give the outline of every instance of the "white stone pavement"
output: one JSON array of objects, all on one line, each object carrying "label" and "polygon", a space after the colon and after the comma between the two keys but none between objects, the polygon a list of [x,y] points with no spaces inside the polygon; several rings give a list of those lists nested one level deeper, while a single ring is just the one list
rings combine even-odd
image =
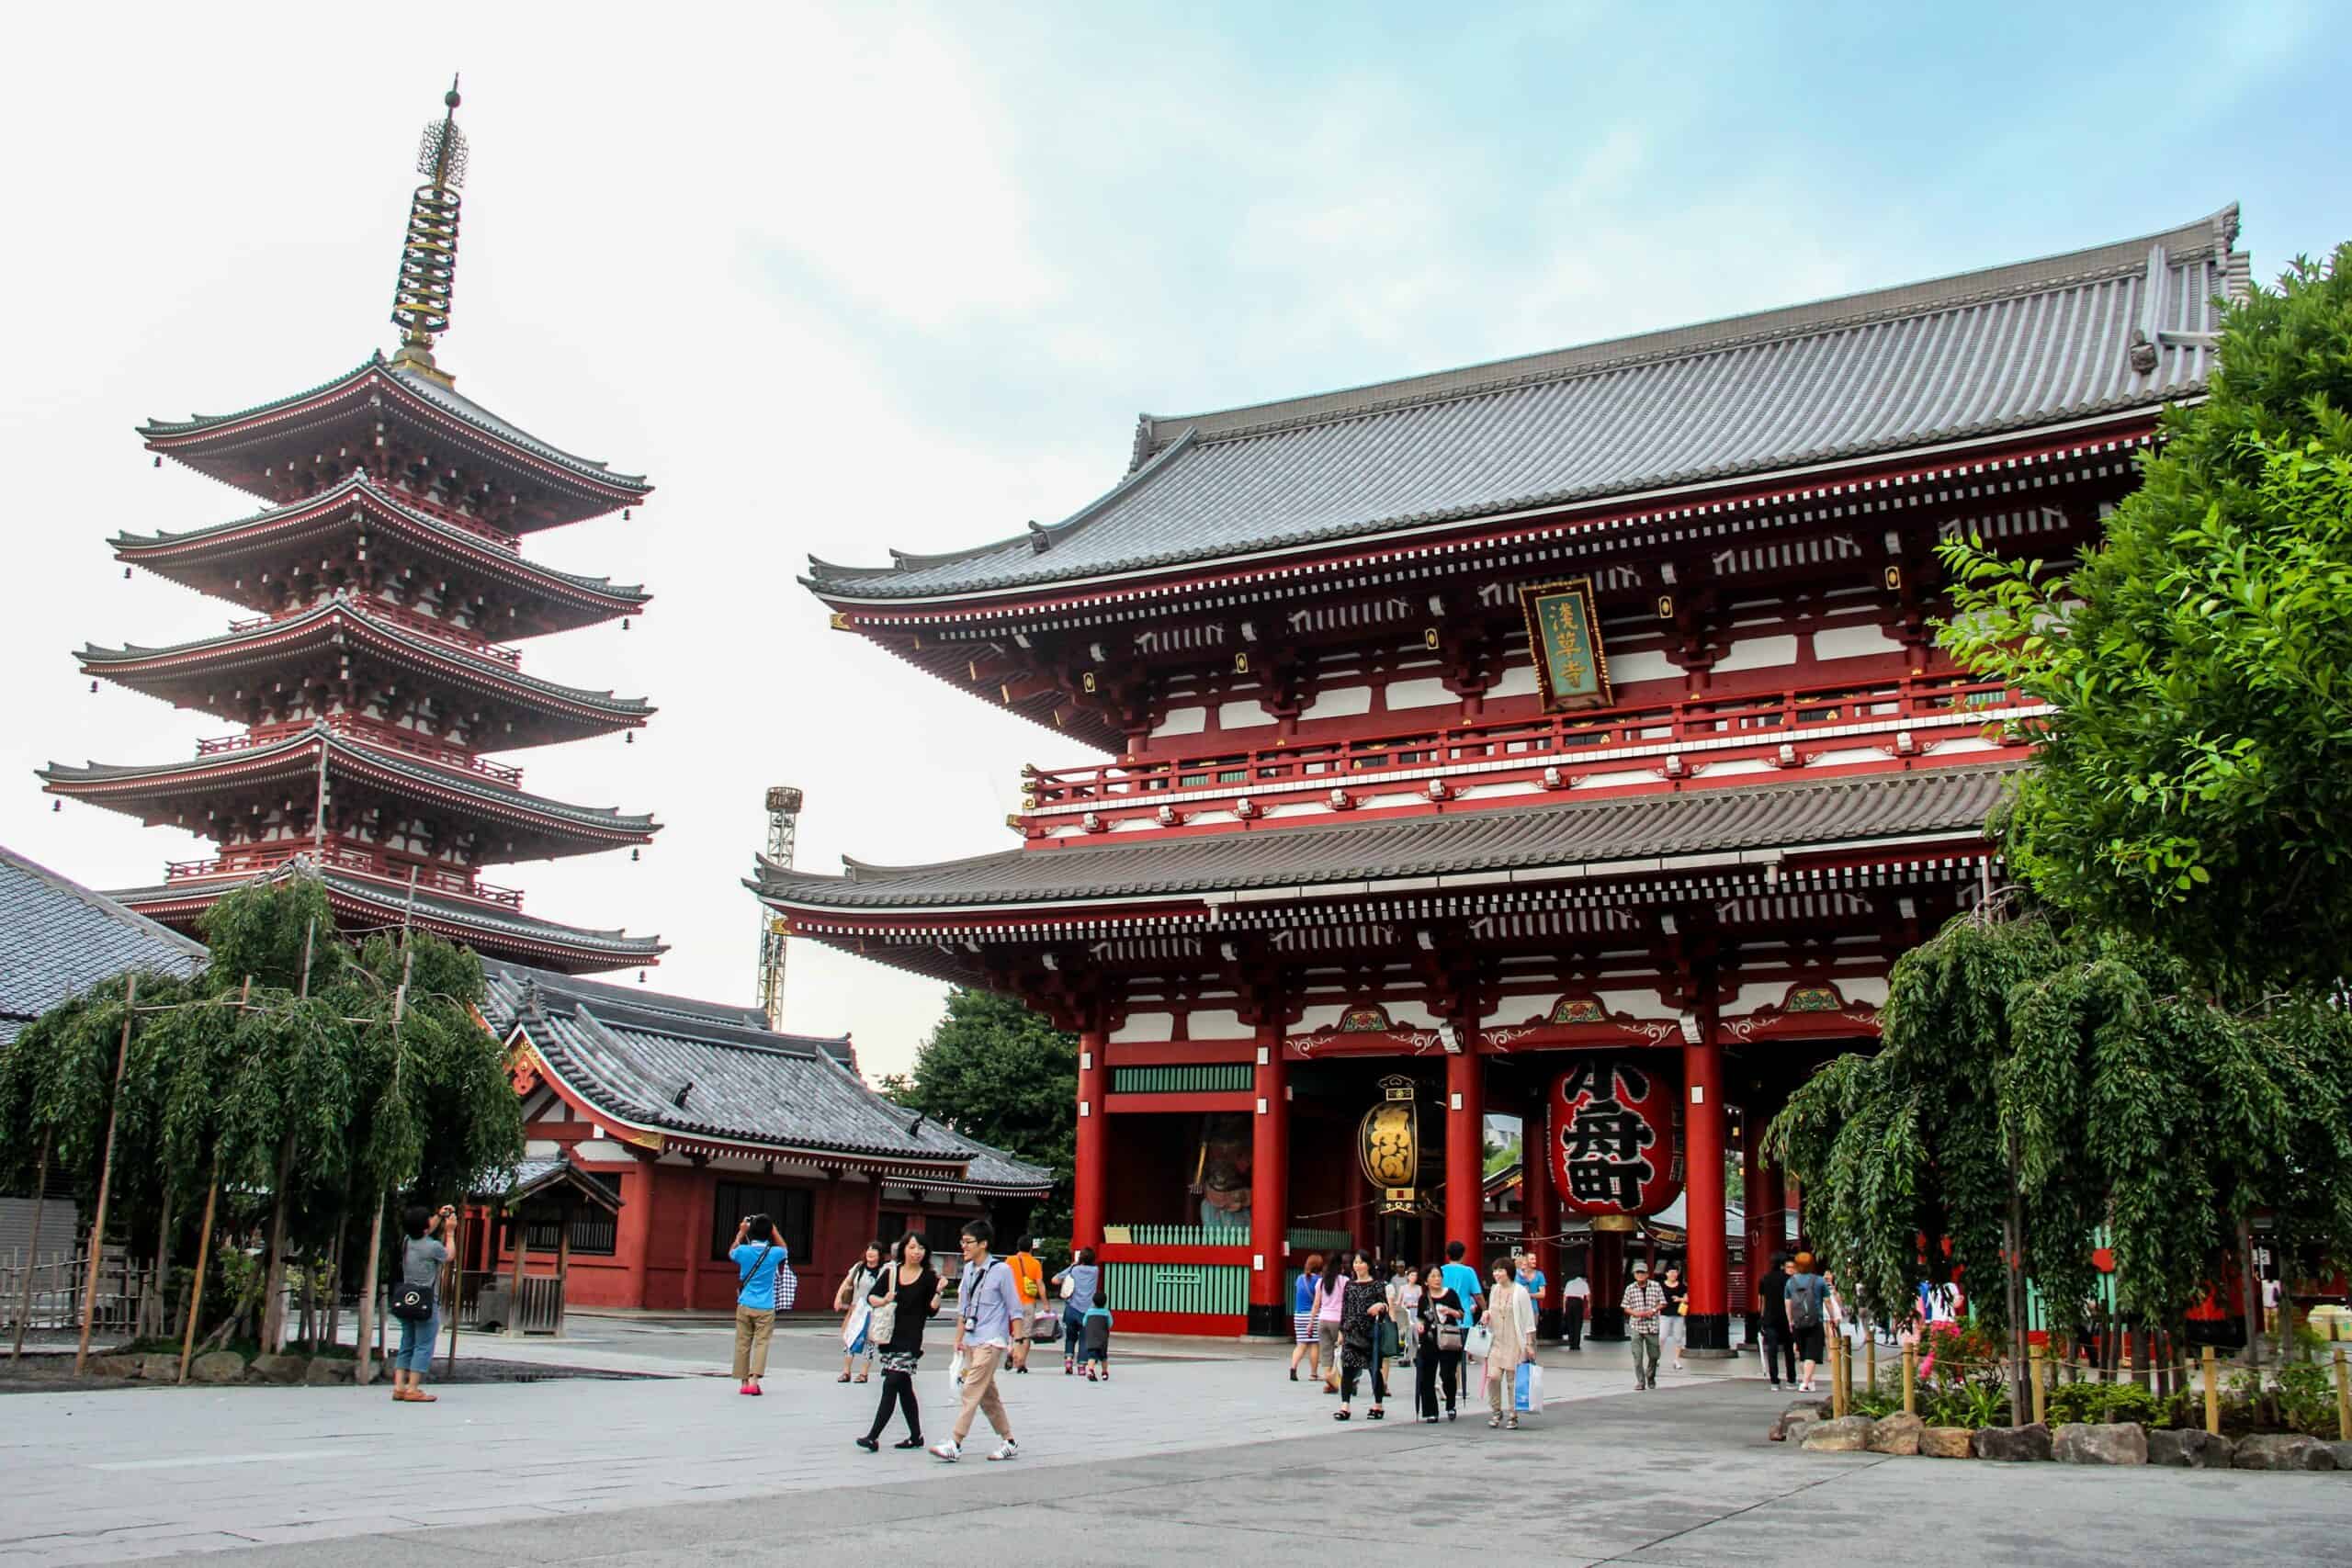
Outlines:
[{"label": "white stone pavement", "polygon": [[[655,1505],[915,1481],[947,1468],[922,1452],[864,1453],[849,1441],[870,1419],[879,1383],[839,1385],[829,1371],[772,1369],[764,1397],[741,1397],[729,1381],[699,1375],[630,1382],[576,1380],[447,1387],[435,1405],[395,1404],[383,1388],[163,1388],[11,1395],[0,1400],[0,1563],[104,1562]],[[1291,1384],[1263,1350],[1219,1359],[1217,1347],[1193,1342],[1181,1359],[1133,1357],[1100,1385],[1061,1376],[1058,1361],[1002,1383],[1028,1470],[1335,1433],[1330,1400],[1306,1383]],[[481,1342],[484,1355],[678,1372],[683,1359],[598,1347]],[[1595,1370],[1550,1371],[1552,1403],[1632,1393],[1614,1355]],[[955,1410],[939,1351],[921,1377],[927,1438],[945,1435]],[[802,1367],[831,1348],[815,1331],[794,1334],[790,1358]],[[1389,1432],[1409,1416],[1409,1389],[1392,1396]],[[673,1331],[716,1348],[715,1332],[696,1326]],[[978,1467],[985,1448],[975,1440],[963,1467]]]}]

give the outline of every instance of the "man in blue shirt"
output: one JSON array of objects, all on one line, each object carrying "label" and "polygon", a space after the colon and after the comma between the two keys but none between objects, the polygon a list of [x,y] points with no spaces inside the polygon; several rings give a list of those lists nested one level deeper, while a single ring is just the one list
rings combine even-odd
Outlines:
[{"label": "man in blue shirt", "polygon": [[1018,1459],[1019,1450],[995,1381],[1009,1354],[1013,1324],[1024,1312],[1012,1268],[989,1254],[992,1228],[986,1220],[973,1220],[963,1227],[960,1239],[965,1266],[959,1286],[958,1327],[954,1348],[964,1356],[966,1369],[960,1392],[961,1406],[950,1438],[929,1450],[936,1457],[952,1463],[961,1458],[962,1446],[977,1414],[984,1414],[1001,1442],[988,1457],[994,1461]]},{"label": "man in blue shirt", "polygon": [[767,1215],[754,1214],[742,1218],[728,1255],[739,1269],[739,1298],[736,1309],[733,1373],[741,1384],[739,1393],[759,1396],[776,1310],[791,1306],[797,1278],[788,1270],[789,1250]]},{"label": "man in blue shirt", "polygon": [[1455,1292],[1464,1303],[1468,1321],[1475,1322],[1482,1316],[1484,1292],[1477,1271],[1464,1261],[1466,1250],[1464,1243],[1457,1240],[1448,1243],[1446,1250],[1448,1261],[1442,1266],[1441,1273],[1446,1286]]},{"label": "man in blue shirt", "polygon": [[1545,1307],[1544,1293],[1548,1287],[1548,1280],[1537,1264],[1536,1255],[1532,1251],[1522,1251],[1516,1255],[1516,1280],[1527,1291],[1540,1325]]}]

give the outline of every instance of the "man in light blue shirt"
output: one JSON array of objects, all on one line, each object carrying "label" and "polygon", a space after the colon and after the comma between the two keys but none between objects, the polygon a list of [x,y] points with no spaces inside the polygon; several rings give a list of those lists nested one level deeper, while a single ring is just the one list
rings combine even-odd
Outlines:
[{"label": "man in light blue shirt", "polygon": [[1545,1307],[1544,1293],[1548,1287],[1548,1280],[1537,1265],[1536,1255],[1531,1251],[1523,1251],[1516,1255],[1516,1280],[1527,1291],[1540,1324]]},{"label": "man in light blue shirt", "polygon": [[1457,1240],[1449,1243],[1446,1249],[1448,1260],[1440,1270],[1446,1287],[1455,1292],[1464,1304],[1467,1321],[1476,1322],[1482,1314],[1484,1291],[1477,1271],[1464,1261],[1466,1251],[1464,1242]]},{"label": "man in light blue shirt", "polygon": [[963,1226],[960,1244],[966,1266],[961,1279],[955,1349],[964,1356],[966,1368],[960,1392],[961,1407],[950,1438],[931,1448],[933,1455],[952,1463],[960,1458],[962,1446],[977,1414],[984,1414],[1001,1442],[988,1457],[994,1461],[1018,1459],[1018,1447],[995,1380],[1009,1355],[1013,1322],[1024,1313],[1011,1267],[989,1255],[993,1229],[986,1220],[973,1220]]}]

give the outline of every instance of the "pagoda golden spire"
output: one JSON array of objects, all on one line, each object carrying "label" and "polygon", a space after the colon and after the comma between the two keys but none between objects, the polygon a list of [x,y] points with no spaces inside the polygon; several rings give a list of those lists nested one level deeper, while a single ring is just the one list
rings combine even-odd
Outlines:
[{"label": "pagoda golden spire", "polygon": [[426,124],[420,143],[416,169],[428,179],[413,192],[390,320],[401,329],[401,343],[393,362],[408,365],[446,381],[450,378],[435,366],[432,353],[433,338],[449,326],[461,201],[457,189],[464,183],[469,150],[454,117],[460,99],[454,75],[442,121]]}]

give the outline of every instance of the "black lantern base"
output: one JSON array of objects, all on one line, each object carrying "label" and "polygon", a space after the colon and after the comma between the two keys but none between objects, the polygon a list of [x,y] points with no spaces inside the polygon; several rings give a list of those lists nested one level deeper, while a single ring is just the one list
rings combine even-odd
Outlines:
[{"label": "black lantern base", "polygon": [[1733,1355],[1729,1335],[1730,1318],[1728,1314],[1687,1314],[1684,1318],[1684,1356],[1690,1359],[1726,1359]]},{"label": "black lantern base", "polygon": [[1620,1305],[1596,1305],[1592,1311],[1585,1337],[1595,1341],[1622,1342],[1627,1338],[1625,1313]]},{"label": "black lantern base", "polygon": [[1292,1316],[1274,1305],[1251,1303],[1248,1311],[1248,1333],[1250,1337],[1289,1340],[1295,1337]]}]

